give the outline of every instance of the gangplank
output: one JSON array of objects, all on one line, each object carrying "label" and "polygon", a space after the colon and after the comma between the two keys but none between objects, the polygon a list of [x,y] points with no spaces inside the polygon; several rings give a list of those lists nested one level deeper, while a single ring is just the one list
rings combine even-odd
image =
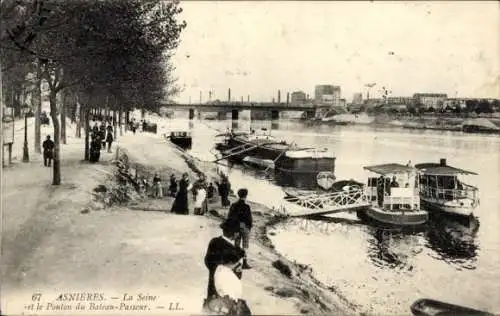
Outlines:
[{"label": "gangplank", "polygon": [[366,208],[371,205],[364,192],[363,188],[355,188],[357,189],[344,190],[335,192],[321,193],[301,192],[299,191],[287,192],[285,197],[278,208],[277,211],[291,217],[295,217],[315,215],[324,215],[356,210]]}]

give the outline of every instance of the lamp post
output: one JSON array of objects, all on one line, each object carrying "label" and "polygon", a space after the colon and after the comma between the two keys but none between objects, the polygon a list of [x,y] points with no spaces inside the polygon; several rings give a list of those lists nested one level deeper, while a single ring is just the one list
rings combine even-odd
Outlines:
[{"label": "lamp post", "polygon": [[28,148],[27,131],[27,115],[25,112],[25,116],[24,137],[23,156],[23,157],[22,161],[26,163],[27,162],[29,162],[29,152]]}]

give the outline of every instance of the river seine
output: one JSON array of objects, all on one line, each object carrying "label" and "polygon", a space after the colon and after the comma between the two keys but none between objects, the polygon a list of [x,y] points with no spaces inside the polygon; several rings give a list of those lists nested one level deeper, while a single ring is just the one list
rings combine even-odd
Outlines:
[{"label": "river seine", "polygon": [[[420,298],[431,298],[498,313],[500,310],[500,137],[457,132],[410,130],[399,128],[376,128],[368,126],[341,126],[311,125],[296,121],[281,121],[274,123],[267,121],[251,122],[252,129],[264,128],[270,129],[273,136],[305,146],[334,149],[337,157],[335,175],[338,179],[356,179],[364,182],[367,176],[362,167],[367,165],[393,162],[406,164],[410,159],[413,164],[425,162],[439,162],[439,158],[446,158],[449,165],[473,171],[480,175],[465,178],[466,182],[479,188],[481,205],[474,211],[476,219],[467,225],[448,219],[433,220],[425,229],[418,231],[404,231],[375,228],[359,222],[342,220],[320,223],[316,221],[292,220],[278,224],[270,236],[278,251],[288,258],[312,267],[315,277],[325,284],[331,286],[359,308],[360,312],[383,315],[409,315],[411,303]],[[240,120],[236,126],[230,121],[194,121],[190,123],[185,119],[175,119],[161,122],[160,130],[191,130],[193,134],[193,155],[205,160],[212,160],[211,150],[215,140],[216,131],[233,127],[244,130],[250,128],[250,122]],[[248,188],[250,200],[272,206],[283,196],[282,188],[271,177],[266,177],[239,167],[226,168],[234,189],[244,186]]]}]

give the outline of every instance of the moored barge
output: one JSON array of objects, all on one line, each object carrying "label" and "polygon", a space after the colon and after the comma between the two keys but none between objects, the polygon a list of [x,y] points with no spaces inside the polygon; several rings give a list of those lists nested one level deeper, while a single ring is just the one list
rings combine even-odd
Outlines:
[{"label": "moored barge", "polygon": [[224,140],[215,147],[217,148],[223,156],[217,160],[226,159],[234,162],[243,163],[249,160],[248,157],[274,163],[274,168],[276,171],[301,174],[312,174],[316,175],[321,172],[329,172],[334,174],[335,166],[335,156],[332,151],[326,149],[322,149],[298,147],[296,144],[278,140],[271,136],[265,128],[259,132],[243,133],[228,133],[218,136],[225,136]]}]

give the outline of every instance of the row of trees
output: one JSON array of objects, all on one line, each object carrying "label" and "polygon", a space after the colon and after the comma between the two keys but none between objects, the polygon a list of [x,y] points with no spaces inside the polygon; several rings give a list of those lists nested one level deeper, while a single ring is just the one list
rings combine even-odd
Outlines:
[{"label": "row of trees", "polygon": [[396,107],[382,104],[377,106],[367,108],[363,106],[359,109],[359,113],[365,111],[372,113],[408,113],[414,115],[418,115],[426,113],[442,113],[465,114],[473,113],[477,114],[486,113],[486,114],[500,111],[500,100],[494,100],[490,103],[488,100],[474,99],[466,100],[464,108],[458,104],[450,105],[443,107],[435,108],[431,107],[427,108],[421,104],[413,104],[403,105]]},{"label": "row of trees", "polygon": [[[187,23],[178,21],[178,16],[182,11],[178,2],[157,0],[75,0],[71,1],[49,0],[2,0],[1,9],[2,32],[0,39],[2,74],[2,90],[6,92],[4,100],[8,97],[14,99],[25,91],[30,91],[35,112],[35,150],[40,153],[41,82],[47,82],[51,117],[53,122],[55,147],[52,184],[57,185],[61,183],[60,161],[60,143],[65,141],[65,123],[66,111],[72,111],[71,116],[79,116],[86,130],[86,140],[88,140],[88,121],[91,114],[102,108],[110,109],[119,115],[134,108],[158,111],[164,101],[179,92],[172,74],[173,67],[170,62],[174,49],[178,46],[181,33]],[[84,158],[88,160],[88,141],[86,141]]]}]

